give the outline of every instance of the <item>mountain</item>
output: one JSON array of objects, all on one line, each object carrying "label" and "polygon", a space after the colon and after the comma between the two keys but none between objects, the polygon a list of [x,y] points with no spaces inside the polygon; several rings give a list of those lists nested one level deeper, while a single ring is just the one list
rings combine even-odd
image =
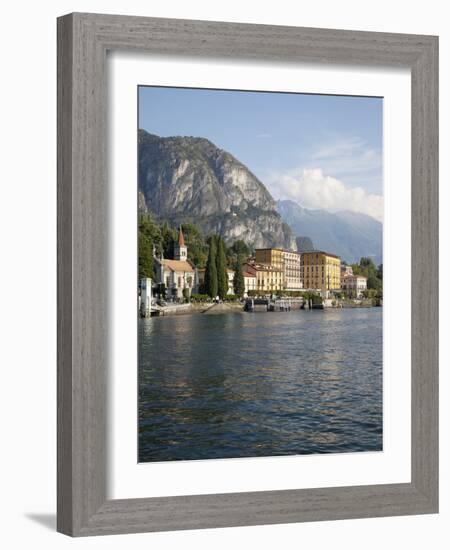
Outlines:
[{"label": "mountain", "polygon": [[306,252],[314,250],[314,246],[312,241],[310,237],[302,236],[297,236],[296,238],[297,250],[301,252]]},{"label": "mountain", "polygon": [[240,162],[229,153],[220,149],[207,139],[191,137],[161,137],[139,129],[139,211],[150,211],[160,220],[176,225],[189,222],[197,224],[205,233],[217,233],[223,236],[228,245],[240,238],[253,247],[281,246],[295,249],[295,239],[290,229],[282,220],[277,210],[276,203],[264,185]]},{"label": "mountain", "polygon": [[278,210],[284,222],[288,224],[296,235],[308,236],[313,242],[316,249],[332,252],[340,256],[344,260],[350,263],[359,262],[360,258],[364,256],[371,257],[377,265],[382,262],[382,244],[383,228],[381,223],[368,215],[346,211],[332,213],[322,210],[311,210],[302,207],[292,200],[282,200],[277,203]]}]

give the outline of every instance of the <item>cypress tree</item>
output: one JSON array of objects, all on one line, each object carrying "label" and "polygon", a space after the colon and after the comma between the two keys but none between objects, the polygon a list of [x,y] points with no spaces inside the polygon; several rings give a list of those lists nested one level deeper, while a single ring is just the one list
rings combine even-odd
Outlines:
[{"label": "cypress tree", "polygon": [[152,249],[153,243],[145,234],[140,231],[139,234],[138,245],[139,249],[138,253],[139,265],[139,279],[144,278],[154,278],[153,269],[153,262]]},{"label": "cypress tree", "polygon": [[223,300],[226,296],[229,288],[228,283],[227,263],[226,258],[225,245],[223,239],[219,236],[217,236],[217,246],[216,265],[217,271],[218,293],[219,297]]},{"label": "cypress tree", "polygon": [[139,269],[139,278],[145,277],[154,278],[154,274],[153,249],[158,253],[161,251],[162,241],[160,229],[159,225],[154,221],[150,215],[142,215],[139,217],[138,236],[138,247]]},{"label": "cypress tree", "polygon": [[234,281],[233,279],[234,292],[237,296],[241,297],[244,295],[245,289],[245,283],[240,263],[236,261],[234,271]]},{"label": "cypress tree", "polygon": [[208,257],[206,265],[205,276],[205,291],[211,298],[215,298],[217,296],[218,288],[216,261],[217,251],[215,237],[210,237]]}]

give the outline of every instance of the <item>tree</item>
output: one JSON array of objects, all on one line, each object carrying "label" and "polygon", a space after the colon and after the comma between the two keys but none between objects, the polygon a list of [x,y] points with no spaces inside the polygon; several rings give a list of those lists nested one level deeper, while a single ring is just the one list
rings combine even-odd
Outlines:
[{"label": "tree", "polygon": [[380,290],[382,287],[382,282],[375,274],[371,273],[370,273],[367,279],[367,288],[369,289]]},{"label": "tree", "polygon": [[195,225],[191,223],[185,223],[183,226],[183,231],[185,239],[185,242],[188,248],[188,258],[197,268],[204,268],[206,265],[208,254],[208,247],[203,235],[199,228]]},{"label": "tree", "polygon": [[174,250],[174,243],[177,239],[178,235],[176,230],[170,227],[166,221],[161,227],[161,231],[162,251],[165,258],[172,258]]},{"label": "tree", "polygon": [[352,264],[353,272],[356,275],[364,275],[367,279],[367,286],[368,290],[373,289],[379,292],[382,288],[382,263],[377,269],[373,261],[370,257],[361,257],[359,264]]},{"label": "tree", "polygon": [[322,304],[323,300],[321,296],[315,292],[313,291],[309,291],[302,293],[302,294],[304,301],[304,303],[310,303],[314,305],[317,304]]},{"label": "tree", "polygon": [[188,288],[184,288],[182,294],[183,294],[183,298],[185,302],[189,302],[190,300],[190,289]]},{"label": "tree", "polygon": [[382,263],[378,266],[377,271],[377,276],[382,282],[383,278],[383,265]]},{"label": "tree", "polygon": [[214,236],[212,236],[209,241],[209,248],[208,257],[206,265],[205,276],[205,284],[204,282],[205,291],[211,298],[215,298],[217,296],[218,288],[217,272],[216,263],[217,249],[216,244],[216,240]]},{"label": "tree", "polygon": [[375,271],[376,269],[375,265],[372,259],[368,257],[362,257],[360,260],[360,266],[363,270],[366,269],[370,271]]},{"label": "tree", "polygon": [[236,262],[234,270],[234,277],[233,281],[234,293],[241,298],[244,294],[245,290],[245,283],[242,271],[241,264],[238,262]]},{"label": "tree", "polygon": [[138,251],[138,259],[139,275],[139,279],[146,278],[153,278],[153,266],[152,245],[149,239],[143,233],[139,232]]},{"label": "tree", "polygon": [[154,278],[154,273],[153,252],[159,254],[162,249],[162,239],[161,232],[159,227],[149,214],[143,214],[139,217],[138,232],[139,277],[142,278],[147,277]]},{"label": "tree", "polygon": [[159,286],[158,291],[161,299],[165,299],[166,297],[166,287],[164,283],[160,283]]},{"label": "tree", "polygon": [[219,236],[216,237],[217,249],[216,262],[218,295],[222,300],[225,299],[229,289],[229,283],[227,270],[227,266],[225,246],[224,240]]},{"label": "tree", "polygon": [[235,265],[238,261],[241,265],[248,259],[252,252],[249,246],[242,240],[236,240],[233,244],[227,251],[228,264],[230,267]]}]

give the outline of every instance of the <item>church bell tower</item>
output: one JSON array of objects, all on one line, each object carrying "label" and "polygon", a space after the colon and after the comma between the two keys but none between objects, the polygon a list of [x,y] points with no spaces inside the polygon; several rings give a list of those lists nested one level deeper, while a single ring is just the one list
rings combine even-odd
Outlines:
[{"label": "church bell tower", "polygon": [[187,261],[187,247],[185,244],[184,237],[181,226],[180,226],[178,238],[178,242],[176,244],[175,242],[174,251],[174,259],[176,260]]}]

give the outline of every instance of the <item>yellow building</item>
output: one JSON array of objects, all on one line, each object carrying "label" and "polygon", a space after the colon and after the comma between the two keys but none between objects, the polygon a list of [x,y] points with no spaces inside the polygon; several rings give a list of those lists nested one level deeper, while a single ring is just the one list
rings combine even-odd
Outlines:
[{"label": "yellow building", "polygon": [[268,265],[261,264],[254,262],[256,263],[248,263],[244,266],[244,270],[256,276],[256,290],[263,293],[270,293],[281,290],[283,289],[284,281],[284,270]]},{"label": "yellow building", "polygon": [[283,272],[283,281],[281,289],[292,291],[300,290],[303,287],[301,277],[301,254],[296,251],[277,248],[267,248],[263,249],[256,249],[255,254],[255,263],[257,264],[266,265]]},{"label": "yellow building", "polygon": [[319,289],[323,291],[336,290],[340,290],[341,286],[341,273],[340,258],[336,255],[321,251],[313,251],[309,252],[303,252],[301,256],[301,275],[304,289]]},{"label": "yellow building", "polygon": [[280,270],[284,270],[284,258],[282,249],[274,248],[266,248],[262,249],[255,249],[255,264],[261,264],[271,266]]}]

